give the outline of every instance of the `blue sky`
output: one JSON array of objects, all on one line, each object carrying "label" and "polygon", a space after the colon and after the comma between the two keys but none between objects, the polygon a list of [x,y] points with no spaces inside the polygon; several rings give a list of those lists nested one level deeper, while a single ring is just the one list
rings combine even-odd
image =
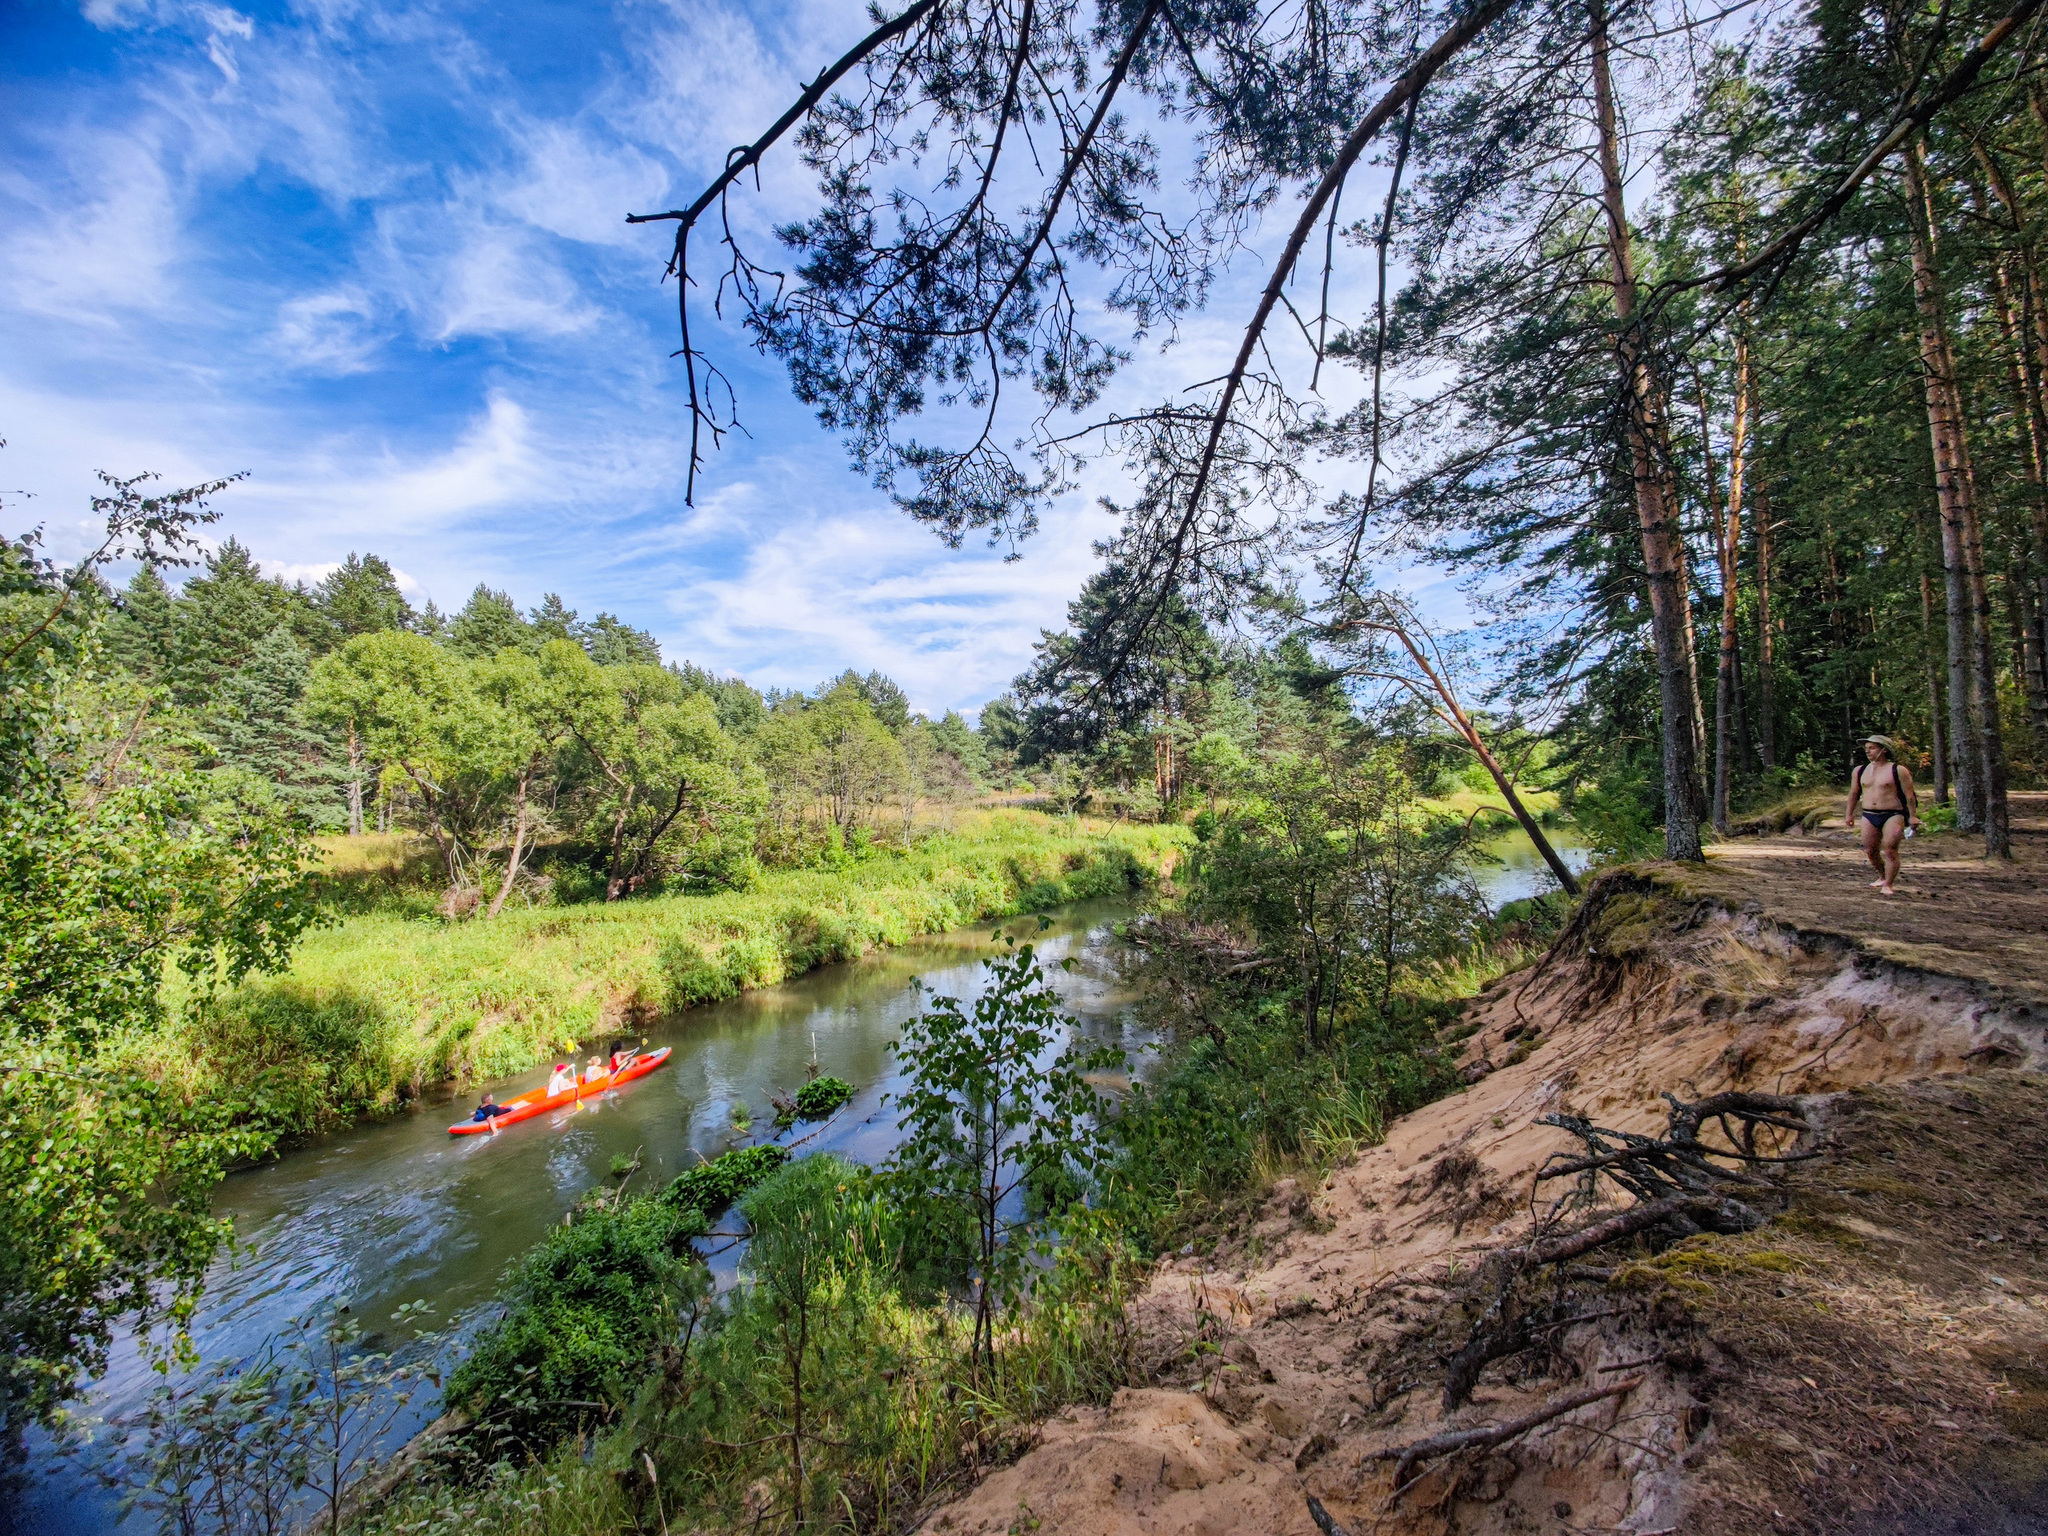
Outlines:
[{"label": "blue sky", "polygon": [[[1094,564],[1090,543],[1110,530],[1087,486],[1011,564],[989,549],[946,550],[846,468],[837,444],[788,396],[781,372],[730,337],[721,349],[751,433],[714,459],[693,509],[682,504],[683,428],[671,287],[660,284],[666,227],[627,228],[626,211],[674,206],[868,24],[854,0],[388,4],[324,0],[268,7],[167,0],[12,0],[0,16],[0,437],[0,485],[11,525],[42,521],[60,554],[84,543],[93,471],[155,470],[180,483],[246,470],[251,478],[220,496],[222,524],[272,571],[311,579],[352,550],[375,550],[402,571],[412,596],[453,611],[482,580],[531,605],[553,590],[585,614],[607,609],[657,634],[667,652],[772,685],[807,687],[847,665],[890,671],[926,710],[975,706],[1006,686]],[[1232,274],[1173,354],[1140,356],[1128,387],[1153,394],[1211,374],[1262,273],[1254,260]],[[740,208],[758,233],[802,209],[808,180],[783,156]]]},{"label": "blue sky", "polygon": [[[657,633],[668,652],[782,686],[809,686],[845,665],[890,670],[926,709],[977,704],[1003,687],[1085,576],[1099,516],[1078,505],[1013,565],[988,550],[947,551],[846,468],[835,444],[786,393],[779,371],[735,345],[724,349],[753,436],[718,457],[693,509],[684,506],[672,287],[660,286],[665,231],[625,227],[624,212],[671,205],[784,105],[793,84],[862,28],[861,6],[312,3],[279,7],[93,0],[82,7],[19,1],[4,8],[0,271],[0,478],[11,523],[43,522],[60,552],[83,541],[92,471],[153,469],[181,482],[248,469],[251,479],[221,496],[222,524],[274,571],[311,576],[352,550],[375,549],[448,610],[482,579],[533,605],[550,589],[587,614],[606,608]],[[792,211],[804,185],[786,163],[748,210],[763,221]]]}]

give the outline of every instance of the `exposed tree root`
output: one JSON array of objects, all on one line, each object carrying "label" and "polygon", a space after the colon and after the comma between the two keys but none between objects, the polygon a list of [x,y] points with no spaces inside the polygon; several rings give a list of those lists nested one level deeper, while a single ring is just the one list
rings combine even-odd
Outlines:
[{"label": "exposed tree root", "polygon": [[[1775,1173],[1787,1165],[1821,1156],[1803,1100],[1777,1095],[1731,1092],[1688,1103],[1666,1093],[1670,1114],[1667,1134],[1660,1138],[1604,1128],[1565,1113],[1541,1118],[1581,1139],[1585,1155],[1554,1154],[1537,1174],[1537,1182],[1575,1176],[1578,1186],[1539,1217],[1530,1242],[1489,1256],[1484,1277],[1493,1292],[1463,1345],[1445,1359],[1444,1412],[1453,1411],[1469,1400],[1487,1364],[1527,1351],[1576,1323],[1589,1320],[1563,1289],[1539,1304],[1523,1284],[1538,1272],[1621,1242],[1643,1239],[1658,1247],[1705,1232],[1733,1235],[1755,1230],[1785,1204]],[[1566,1232],[1554,1230],[1566,1210],[1590,1205],[1600,1197],[1600,1180],[1611,1179],[1639,1203]],[[1772,1132],[1799,1138],[1788,1152],[1772,1150]],[[1703,1143],[1699,1133],[1710,1124],[1719,1128],[1727,1144]]]},{"label": "exposed tree root", "polygon": [[1395,1460],[1393,1497],[1397,1500],[1410,1484],[1410,1475],[1417,1464],[1469,1449],[1493,1448],[1575,1410],[1606,1399],[1624,1395],[1642,1384],[1643,1378],[1638,1376],[1605,1386],[1585,1388],[1555,1397],[1528,1413],[1505,1422],[1440,1433],[1405,1446],[1384,1448],[1367,1455],[1367,1461]]}]

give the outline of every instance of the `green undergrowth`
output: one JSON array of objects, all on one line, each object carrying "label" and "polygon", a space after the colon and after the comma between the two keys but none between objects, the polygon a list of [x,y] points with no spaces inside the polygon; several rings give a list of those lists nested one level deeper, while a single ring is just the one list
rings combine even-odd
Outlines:
[{"label": "green undergrowth", "polygon": [[1215,988],[1194,1020],[1165,1013],[1156,1021],[1168,1038],[1163,1067],[1134,1088],[1113,1128],[1118,1149],[1101,1202],[1145,1253],[1167,1252],[1190,1243],[1201,1249],[1246,1233],[1280,1177],[1311,1180],[1382,1141],[1392,1119],[1460,1089],[1455,1066],[1470,1000],[1501,977],[1535,962],[1577,915],[1577,902],[1557,893],[1505,904],[1466,951],[1404,966],[1384,1008],[1359,999],[1341,1009],[1334,1028],[1308,1036],[1295,989]]},{"label": "green undergrowth", "polygon": [[573,1220],[542,1241],[515,1265],[501,1294],[505,1311],[482,1332],[450,1380],[445,1401],[472,1414],[471,1439],[488,1459],[549,1447],[593,1418],[592,1404],[619,1394],[617,1384],[647,1370],[666,1339],[666,1320],[706,1300],[703,1266],[690,1244],[709,1233],[713,1219],[777,1171],[788,1159],[781,1147],[760,1146],[729,1151],[681,1174],[655,1197],[629,1198],[623,1188],[593,1191]]},{"label": "green undergrowth", "polygon": [[516,1270],[507,1313],[451,1379],[449,1396],[476,1413],[455,1439],[350,1523],[354,1532],[416,1536],[488,1526],[499,1533],[754,1530],[884,1531],[904,1528],[934,1501],[1023,1450],[1050,1411],[1070,1402],[1103,1402],[1131,1380],[1133,1339],[1126,1308],[1143,1273],[1113,1228],[1088,1210],[1074,1210],[984,1359],[975,1356],[970,1312],[957,1300],[917,1298],[905,1285],[902,1212],[871,1171],[823,1153],[790,1161],[741,1193],[733,1217],[754,1233],[735,1288],[713,1299],[704,1267],[679,1254],[679,1234],[702,1213],[661,1196],[608,1204],[600,1195]]},{"label": "green undergrowth", "polygon": [[809,1081],[788,1100],[778,1100],[777,1125],[785,1127],[798,1121],[826,1118],[851,1099],[854,1092],[853,1085],[840,1078],[827,1075]]},{"label": "green undergrowth", "polygon": [[[496,1079],[671,1012],[781,982],[815,967],[992,918],[1133,892],[1169,871],[1187,835],[1178,827],[1093,824],[1020,810],[973,817],[959,831],[929,834],[906,848],[878,849],[838,869],[771,871],[750,890],[549,907],[509,907],[494,919],[449,920],[396,904],[343,913],[305,938],[286,974],[251,981],[208,1004],[181,993],[175,978],[169,1026],[122,1047],[127,1060],[197,1097],[224,1083],[259,1084],[279,1130],[298,1133],[397,1105],[431,1083]],[[403,851],[391,846],[356,859],[362,879],[403,885]]]},{"label": "green undergrowth", "polygon": [[787,1150],[773,1144],[730,1150],[678,1175],[656,1199],[676,1209],[695,1209],[710,1217],[725,1208],[787,1161]]},{"label": "green undergrowth", "polygon": [[1119,1151],[1103,1203],[1147,1251],[1162,1253],[1190,1241],[1203,1248],[1242,1226],[1275,1178],[1325,1167],[1383,1139],[1387,1122],[1454,1089],[1453,1050],[1441,1041],[1459,1014],[1456,1002],[1399,998],[1385,1015],[1362,1010],[1342,1015],[1334,1038],[1308,1042],[1290,998],[1283,995],[1212,1010],[1201,1033],[1184,1037],[1169,1053],[1166,1067],[1151,1082],[1137,1084],[1114,1127]]}]

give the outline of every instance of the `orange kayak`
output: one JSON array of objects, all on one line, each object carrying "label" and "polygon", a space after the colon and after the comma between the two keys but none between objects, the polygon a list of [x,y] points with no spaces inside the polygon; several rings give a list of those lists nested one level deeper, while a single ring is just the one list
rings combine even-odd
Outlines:
[{"label": "orange kayak", "polygon": [[614,1074],[587,1085],[580,1080],[576,1086],[551,1095],[542,1087],[504,1101],[504,1112],[488,1121],[468,1120],[448,1127],[450,1135],[469,1135],[487,1133],[495,1126],[501,1128],[552,1110],[573,1105],[583,1099],[596,1097],[612,1088],[651,1072],[665,1063],[672,1048],[662,1047],[651,1052],[641,1053]]}]

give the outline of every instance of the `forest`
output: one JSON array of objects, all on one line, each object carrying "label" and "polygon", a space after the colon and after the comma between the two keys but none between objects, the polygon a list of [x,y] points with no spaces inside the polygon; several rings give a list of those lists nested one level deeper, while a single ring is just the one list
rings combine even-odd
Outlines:
[{"label": "forest", "polygon": [[[685,207],[630,216],[673,242],[692,499],[739,421],[720,346],[758,347],[866,477],[942,540],[1033,546],[1044,513],[1104,462],[1124,476],[1096,571],[1002,697],[933,721],[878,671],[784,693],[674,659],[629,623],[479,587],[456,614],[411,607],[385,559],[356,553],[315,586],[270,579],[240,542],[209,536],[236,488],[102,477],[103,546],[61,565],[27,532],[0,559],[0,1298],[0,1424],[60,1430],[124,1327],[159,1325],[169,1371],[228,1232],[209,1204],[222,1176],[301,1138],[717,998],[910,937],[1114,892],[1147,908],[1120,928],[1120,964],[1161,1051],[1146,1071],[1071,1034],[1027,930],[1012,929],[978,999],[931,998],[901,1031],[900,1145],[873,1166],[750,1144],[645,1192],[627,1162],[506,1274],[500,1309],[438,1391],[455,1427],[399,1480],[374,1480],[368,1443],[317,1468],[307,1448],[382,1404],[405,1368],[344,1318],[317,1324],[304,1363],[166,1385],[120,1478],[164,1529],[285,1530],[317,1493],[330,1530],[913,1529],[941,1500],[1022,1451],[1054,1408],[1109,1399],[1137,1370],[1125,1307],[1152,1263],[1243,1230],[1279,1179],[1314,1179],[1382,1139],[1389,1119],[1452,1092],[1459,1006],[1568,926],[1580,881],[1548,839],[1569,821],[1600,863],[1701,861],[1716,841],[1814,814],[1882,731],[1924,786],[1926,825],[2011,859],[2010,795],[2048,774],[2048,113],[2038,3],[1684,5],[1306,0],[1270,8],[1164,0],[914,0],[822,70]],[[1512,821],[1553,871],[1549,890],[1496,911],[1478,894],[1475,822]],[[609,1002],[514,967],[516,952],[615,917]],[[773,154],[792,154],[816,184],[807,212],[755,249],[730,209]],[[739,1285],[720,1294],[697,1249],[735,1219],[750,1245]],[[1125,389],[1135,356],[1159,351],[1191,381],[1152,404]],[[1470,622],[1431,621],[1408,583],[1459,589]],[[456,981],[488,971],[520,979],[450,1004]],[[1199,319],[1227,362],[1184,359]]]}]

